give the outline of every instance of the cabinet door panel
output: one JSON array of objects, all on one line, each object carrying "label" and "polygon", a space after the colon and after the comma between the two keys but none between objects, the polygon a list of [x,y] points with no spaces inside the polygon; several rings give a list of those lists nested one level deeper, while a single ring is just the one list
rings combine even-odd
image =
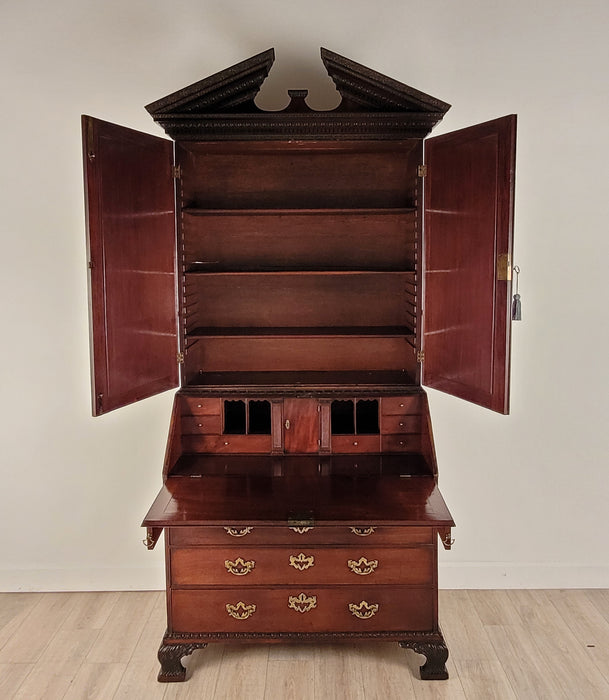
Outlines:
[{"label": "cabinet door panel", "polygon": [[510,116],[430,139],[426,143],[427,176],[425,180],[425,225],[424,384],[502,413],[509,411],[509,364],[511,309],[511,282],[501,269],[500,261],[512,253],[513,204],[516,130],[516,115]]},{"label": "cabinet door panel", "polygon": [[173,158],[173,142],[88,117],[82,117],[87,233],[90,274],[90,304],[93,394],[93,413],[97,415],[174,387],[178,385],[175,255],[175,210],[172,168]]}]

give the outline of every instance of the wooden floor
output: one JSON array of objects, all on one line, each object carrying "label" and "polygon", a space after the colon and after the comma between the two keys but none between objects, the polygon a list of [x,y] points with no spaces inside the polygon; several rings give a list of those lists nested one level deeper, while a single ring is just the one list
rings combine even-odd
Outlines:
[{"label": "wooden floor", "polygon": [[294,698],[327,700],[460,699],[603,700],[609,699],[609,590],[553,590],[549,591],[441,591],[440,598],[441,623],[450,650],[448,682],[423,682],[418,679],[418,666],[424,658],[390,643],[335,646],[279,645],[211,645],[186,658],[189,679],[185,683],[157,684],[156,652],[164,629],[164,598],[162,592],[92,593],[0,594],[0,698],[28,700],[141,699],[288,700]]}]

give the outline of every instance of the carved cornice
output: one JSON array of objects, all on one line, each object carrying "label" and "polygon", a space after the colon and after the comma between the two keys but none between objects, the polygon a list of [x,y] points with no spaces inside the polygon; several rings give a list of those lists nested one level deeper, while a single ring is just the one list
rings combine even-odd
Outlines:
[{"label": "carved cornice", "polygon": [[270,49],[193,84],[179,90],[146,106],[147,111],[156,119],[160,114],[208,114],[228,112],[246,103],[251,102],[250,111],[253,106],[253,101],[266,77],[274,61],[274,50]]},{"label": "carved cornice", "polygon": [[450,107],[446,103],[325,49],[321,50],[322,60],[343,99],[335,110],[316,111],[309,108],[305,101],[307,90],[290,90],[291,103],[283,111],[263,111],[255,105],[254,100],[274,61],[274,50],[269,50],[150,104],[146,108],[171,137],[179,141],[284,139],[347,140],[368,139],[389,140],[425,137]]}]

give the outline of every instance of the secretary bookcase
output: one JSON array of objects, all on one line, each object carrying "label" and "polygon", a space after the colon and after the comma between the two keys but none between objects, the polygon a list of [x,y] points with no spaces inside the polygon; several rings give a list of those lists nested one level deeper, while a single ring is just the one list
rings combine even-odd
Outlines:
[{"label": "secretary bookcase", "polygon": [[437,619],[437,542],[450,549],[453,521],[440,493],[429,408],[421,382],[500,412],[508,412],[512,223],[516,119],[511,116],[424,141],[450,105],[322,48],[322,59],[342,98],[338,107],[327,112],[309,109],[305,90],[291,90],[289,106],[280,111],[261,111],[254,100],[275,58],[272,49],[153,103],[146,108],[173,140],[159,138],[83,116],[92,329],[93,413],[98,415],[176,386],[160,493],[144,520],[147,548],[153,548],[164,529],[167,579],[167,628],[159,652],[161,682],[185,679],[181,658],[212,642],[238,642],[394,640],[427,656],[420,675],[426,679],[445,679],[447,651]]}]

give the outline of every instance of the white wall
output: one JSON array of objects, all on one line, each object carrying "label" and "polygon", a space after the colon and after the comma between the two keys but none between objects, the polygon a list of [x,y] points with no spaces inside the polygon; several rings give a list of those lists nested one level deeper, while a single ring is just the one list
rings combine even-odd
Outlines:
[{"label": "white wall", "polygon": [[23,0],[0,8],[1,120],[0,216],[2,236],[0,458],[0,589],[10,590],[162,588],[162,551],[146,552],[139,524],[161,482],[161,466],[171,401],[169,393],[97,419],[90,417],[85,253],[79,115],[85,113],[158,134],[143,105],[274,45],[277,62],[261,96],[266,106],[282,106],[286,88],[308,87],[314,106],[330,106],[335,99],[318,55],[322,45],[453,104],[436,134],[513,112],[519,115],[515,258],[520,267],[524,320],[513,328],[512,415],[505,418],[430,391],[442,490],[458,524],[455,549],[441,556],[443,586],[609,586],[606,515],[609,492],[607,382],[607,202],[609,134],[606,128],[609,6],[606,1],[391,0],[384,2],[309,0],[298,4],[277,0],[177,0],[173,2],[62,0],[50,2]]}]

